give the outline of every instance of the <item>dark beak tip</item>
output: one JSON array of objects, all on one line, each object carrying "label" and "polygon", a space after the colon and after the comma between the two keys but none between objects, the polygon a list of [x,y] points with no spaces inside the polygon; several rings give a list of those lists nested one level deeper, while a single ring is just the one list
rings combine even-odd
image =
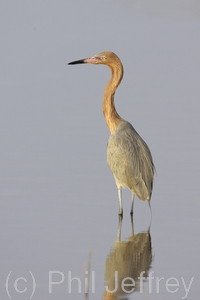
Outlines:
[{"label": "dark beak tip", "polygon": [[82,60],[73,61],[67,64],[70,65],[81,64],[85,63],[85,59],[80,59]]}]

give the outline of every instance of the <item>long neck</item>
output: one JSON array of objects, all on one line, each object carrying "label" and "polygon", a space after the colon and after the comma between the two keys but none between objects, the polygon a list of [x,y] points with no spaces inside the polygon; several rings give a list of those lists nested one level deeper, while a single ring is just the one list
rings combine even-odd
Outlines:
[{"label": "long neck", "polygon": [[118,125],[122,119],[118,114],[115,108],[114,101],[114,96],[115,92],[123,77],[123,67],[120,61],[116,61],[113,65],[109,65],[110,68],[112,73],[112,76],[110,80],[107,84],[104,91],[103,108],[103,112],[106,122],[111,133],[115,132],[116,129]]}]

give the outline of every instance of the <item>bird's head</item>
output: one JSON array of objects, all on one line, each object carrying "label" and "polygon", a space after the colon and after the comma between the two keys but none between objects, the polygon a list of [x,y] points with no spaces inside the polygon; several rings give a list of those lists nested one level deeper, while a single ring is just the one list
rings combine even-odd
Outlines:
[{"label": "bird's head", "polygon": [[108,51],[106,51],[98,54],[89,58],[79,60],[68,63],[68,65],[79,64],[87,63],[94,64],[104,64],[109,66],[113,64],[114,62],[119,61],[120,61],[116,54],[112,52]]}]

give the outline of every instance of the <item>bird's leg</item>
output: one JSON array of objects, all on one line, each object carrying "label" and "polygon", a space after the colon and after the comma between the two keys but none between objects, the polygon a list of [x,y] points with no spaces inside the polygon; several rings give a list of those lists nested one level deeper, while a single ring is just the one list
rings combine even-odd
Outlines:
[{"label": "bird's leg", "polygon": [[131,221],[132,233],[132,237],[134,237],[134,225],[133,218],[133,214],[131,214]]},{"label": "bird's leg", "polygon": [[121,241],[121,232],[122,222],[123,216],[121,215],[119,215],[118,231],[117,234],[117,241]]},{"label": "bird's leg", "polygon": [[152,211],[150,201],[148,199],[148,203],[150,210],[151,217],[150,220],[150,226],[151,228],[152,218]]},{"label": "bird's leg", "polygon": [[118,191],[119,207],[119,214],[118,212],[119,215],[123,215],[122,200],[122,188],[119,188]]},{"label": "bird's leg", "polygon": [[135,194],[133,192],[132,195],[132,201],[130,214],[133,215],[133,210],[134,202],[134,198]]}]

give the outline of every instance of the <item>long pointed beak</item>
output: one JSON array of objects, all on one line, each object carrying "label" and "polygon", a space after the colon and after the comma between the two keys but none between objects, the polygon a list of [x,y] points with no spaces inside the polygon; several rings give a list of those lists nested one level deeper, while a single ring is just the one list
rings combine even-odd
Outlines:
[{"label": "long pointed beak", "polygon": [[87,59],[80,59],[82,60],[73,61],[67,64],[69,65],[80,64],[87,63],[87,60],[86,62]]},{"label": "long pointed beak", "polygon": [[75,61],[73,61],[69,63],[68,64],[68,65],[81,64],[85,63],[98,64],[99,62],[99,57],[94,56],[89,58],[88,58]]}]

